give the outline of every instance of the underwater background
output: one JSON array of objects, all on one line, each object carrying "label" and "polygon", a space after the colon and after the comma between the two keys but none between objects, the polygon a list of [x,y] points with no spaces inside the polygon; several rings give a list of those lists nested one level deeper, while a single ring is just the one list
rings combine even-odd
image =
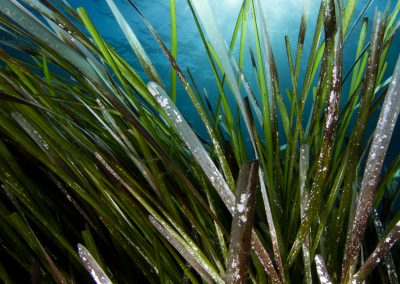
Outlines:
[{"label": "underwater background", "polygon": [[[200,91],[207,93],[215,107],[218,99],[218,91],[214,76],[197,28],[186,0],[176,0],[178,46],[177,61],[182,70],[189,68]],[[267,21],[272,47],[277,65],[280,83],[281,91],[292,87],[285,45],[285,35],[289,36],[290,44],[295,47],[298,35],[304,0],[266,0],[268,4],[266,8]],[[133,66],[136,72],[143,78],[147,77],[107,4],[105,0],[95,0],[89,1],[73,0],[68,2],[75,9],[81,6],[85,8],[99,32],[124,59]],[[127,0],[115,1],[146,51],[168,90],[170,86],[170,79],[171,65],[151,32]],[[353,31],[344,43],[343,60],[343,76],[345,76],[353,64],[362,20],[357,18],[364,8],[370,2],[364,15],[372,23],[376,11],[393,10],[397,1],[377,0],[360,0],[355,11],[352,21],[350,25]],[[168,0],[139,0],[134,2],[158,33],[167,45],[170,41],[170,6]],[[209,0],[219,28],[229,46],[238,14],[242,4],[242,0]],[[197,113],[193,111],[193,105],[186,93],[182,84],[178,80],[177,89],[177,106],[187,120],[198,132],[204,138],[208,137],[206,131]],[[321,2],[316,0],[310,0],[309,17],[300,72],[300,78],[304,77],[313,34]],[[387,74],[392,74],[400,49],[400,34],[397,32],[387,58]],[[388,165],[399,152],[400,146],[400,127],[398,122],[384,163]],[[250,56],[247,48],[245,55],[243,71],[251,85],[255,85]],[[365,137],[368,137],[375,128],[380,108],[375,111],[374,117],[368,125]],[[310,99],[305,107],[305,116],[303,120],[306,125],[311,107]],[[343,87],[343,101],[347,101],[350,79]],[[368,24],[367,41],[370,39],[372,24]],[[236,45],[233,53],[235,58],[238,58],[239,45]],[[248,46],[254,46],[254,37],[247,37],[251,41]],[[251,153],[250,138],[246,149]],[[285,141],[281,131],[280,141]],[[231,101],[233,107],[235,103],[233,97]],[[343,7],[348,2],[344,0]],[[279,127],[282,131],[281,120]],[[385,75],[384,82],[389,75]],[[299,82],[300,89],[303,82]]]}]

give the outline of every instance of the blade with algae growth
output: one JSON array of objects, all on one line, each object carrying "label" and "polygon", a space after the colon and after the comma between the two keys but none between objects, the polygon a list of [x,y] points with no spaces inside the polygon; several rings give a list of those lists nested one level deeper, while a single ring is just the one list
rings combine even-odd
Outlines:
[{"label": "blade with algae growth", "polygon": [[331,284],[332,282],[330,279],[323,257],[320,255],[316,255],[315,258],[316,268],[318,276],[319,279],[321,284]]},{"label": "blade with algae growth", "polygon": [[353,274],[359,253],[359,249],[367,224],[368,219],[374,204],[374,200],[383,164],[391,138],[400,110],[400,56],[398,58],[392,78],[379,118],[377,126],[375,130],[373,140],[366,165],[364,174],[361,185],[360,194],[357,205],[356,213],[349,233],[347,236],[342,273],[342,281],[346,281],[353,278]]},{"label": "blade with algae growth", "polygon": [[163,109],[169,119],[170,119],[181,138],[206,174],[209,180],[220,196],[226,205],[230,212],[234,213],[235,202],[235,198],[233,193],[230,189],[224,178],[211,159],[209,155],[198,138],[164,90],[155,82],[151,82],[147,85],[149,90],[158,103]]},{"label": "blade with algae growth", "polygon": [[259,162],[257,160],[244,163],[240,169],[236,197],[235,211],[233,215],[231,234],[230,238],[229,255],[227,261],[226,283],[242,283],[247,278],[248,266],[248,261],[250,252],[251,238],[251,231],[253,224],[255,206],[256,188],[258,180],[258,174]]},{"label": "blade with algae growth", "polygon": [[86,248],[86,247],[81,244],[78,244],[78,253],[85,267],[90,274],[94,281],[98,284],[112,284],[112,282],[111,281],[103,270],[91,254]]}]

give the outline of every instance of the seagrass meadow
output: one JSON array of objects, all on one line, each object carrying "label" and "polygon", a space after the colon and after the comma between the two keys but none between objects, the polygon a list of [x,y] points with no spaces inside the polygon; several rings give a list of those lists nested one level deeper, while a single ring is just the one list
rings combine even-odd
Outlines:
[{"label": "seagrass meadow", "polygon": [[[161,34],[142,10],[139,0],[98,0],[92,4],[103,3],[123,36],[123,44],[129,51],[122,54],[103,36],[87,11],[64,0],[0,0],[0,282],[9,283],[334,283],[399,283],[400,263],[400,137],[397,122],[400,109],[400,49],[398,37],[400,2],[341,0],[303,1],[297,36],[280,39],[280,57],[272,44],[268,0],[240,0],[240,10],[232,20],[233,31],[227,39],[221,31],[213,12],[212,0],[164,0],[169,10],[163,15],[169,32]],[[196,30],[196,37],[207,62],[207,68],[194,68],[178,59],[191,54],[181,54],[178,4],[183,5]],[[151,48],[135,30],[125,13],[135,17],[156,44]],[[167,62],[167,69],[159,70],[153,56]],[[204,73],[211,77],[213,88],[198,79]],[[310,4],[317,7],[315,18],[310,18]],[[181,108],[181,99],[190,102],[188,111]],[[128,62],[126,54],[136,59]],[[348,48],[350,39],[356,44]]]}]

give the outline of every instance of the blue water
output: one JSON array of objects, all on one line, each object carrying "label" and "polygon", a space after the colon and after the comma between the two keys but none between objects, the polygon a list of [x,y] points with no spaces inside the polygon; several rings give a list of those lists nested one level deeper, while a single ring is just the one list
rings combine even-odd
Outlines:
[{"label": "blue water", "polygon": [[[183,71],[189,68],[200,90],[205,90],[215,105],[218,97],[218,91],[205,50],[186,0],[176,0],[178,43],[178,63]],[[285,35],[289,36],[292,49],[292,53],[294,57],[303,5],[303,0],[268,0],[267,11],[267,22],[274,54],[277,65],[282,93],[288,88],[293,88],[290,78],[284,39]],[[83,6],[87,11],[101,35],[127,60],[142,77],[146,77],[111,12],[105,0],[85,1],[74,0],[68,2],[74,7]],[[131,6],[127,0],[114,0],[128,21],[147,52],[168,90],[170,86],[170,65],[153,36],[141,19],[138,14]],[[140,0],[134,2],[160,35],[168,46],[170,41],[169,0]],[[242,0],[208,0],[211,5],[218,25],[225,39],[229,45]],[[199,118],[193,111],[193,106],[180,83],[178,83],[177,105],[188,121],[203,137],[207,137],[205,130]],[[311,0],[309,18],[301,67],[300,79],[304,74],[310,47],[319,9],[320,1]],[[343,74],[346,74],[354,61],[355,52],[362,20],[362,18],[344,45],[343,59],[344,63]],[[388,57],[388,66],[387,73],[391,74],[399,52],[400,38],[398,34],[394,41]],[[369,19],[368,35],[371,31],[375,9],[384,10],[388,1],[374,0],[365,14]],[[397,126],[389,151],[387,162],[391,161],[398,152],[398,143],[400,139],[400,130]],[[251,84],[255,85],[249,52],[246,53],[244,72]],[[365,5],[368,0],[361,0],[353,17],[353,23]],[[311,101],[307,101],[305,123],[308,118],[307,113],[310,109]],[[248,34],[248,46],[252,45],[252,35],[250,30]],[[373,132],[375,125],[373,122],[369,127],[368,131]],[[348,83],[344,87],[344,99],[347,95]],[[396,5],[395,1],[391,1],[391,9]],[[233,55],[238,58],[236,48]],[[232,106],[234,101],[232,97]],[[378,111],[375,116],[379,115]]]}]

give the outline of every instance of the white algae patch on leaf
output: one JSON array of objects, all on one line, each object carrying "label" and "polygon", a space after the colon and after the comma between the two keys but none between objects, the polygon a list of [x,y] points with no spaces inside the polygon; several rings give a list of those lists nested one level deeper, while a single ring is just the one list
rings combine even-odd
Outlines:
[{"label": "white algae patch on leaf", "polygon": [[332,281],[331,281],[325,265],[325,263],[321,255],[316,255],[315,258],[316,267],[318,276],[321,284],[332,284]]},{"label": "white algae patch on leaf", "polygon": [[81,260],[85,267],[92,277],[96,284],[112,284],[111,280],[108,277],[103,270],[96,261],[88,250],[82,244],[78,244],[78,253]]},{"label": "white algae patch on leaf", "polygon": [[174,104],[162,88],[156,82],[150,82],[148,85],[149,92],[153,95],[157,102],[163,109],[168,118],[169,118],[176,129],[180,137],[206,174],[211,183],[218,193],[232,214],[234,210],[234,196],[224,178],[213,162],[202,144]]},{"label": "white algae patch on leaf", "polygon": [[248,260],[250,252],[251,237],[250,233],[252,230],[255,206],[255,198],[258,176],[259,162],[255,160],[242,165],[239,172],[239,176],[237,184],[236,209],[233,216],[231,231],[229,250],[229,254],[227,262],[226,282],[235,284],[238,283],[243,283],[246,281],[248,269]]},{"label": "white algae patch on leaf", "polygon": [[248,201],[249,195],[244,193],[242,195],[241,193],[240,199],[240,203],[237,204],[237,212],[241,213],[245,211],[246,209],[247,211],[246,206],[246,205]]}]

